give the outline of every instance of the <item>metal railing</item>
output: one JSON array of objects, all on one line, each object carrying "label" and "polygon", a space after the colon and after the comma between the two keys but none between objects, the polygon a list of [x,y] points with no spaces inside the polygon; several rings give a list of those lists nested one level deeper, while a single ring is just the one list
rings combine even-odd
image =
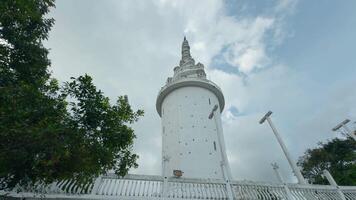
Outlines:
[{"label": "metal railing", "polygon": [[[7,195],[14,197],[56,198],[83,199],[110,199],[114,198],[127,199],[209,199],[228,200],[227,190],[225,181],[216,179],[165,178],[161,176],[133,175],[128,175],[122,178],[116,176],[111,174],[97,178],[95,182],[80,185],[73,181],[64,181],[53,183],[49,185],[38,184],[33,188],[17,188],[16,191],[8,192]],[[346,200],[356,200],[356,186],[344,186],[336,187],[328,185],[275,184],[244,181],[232,181],[231,185],[234,195],[234,199],[239,200],[342,200],[338,191],[342,192]],[[5,196],[5,192],[1,191],[0,194]],[[286,188],[288,188],[289,194],[287,193]]]}]

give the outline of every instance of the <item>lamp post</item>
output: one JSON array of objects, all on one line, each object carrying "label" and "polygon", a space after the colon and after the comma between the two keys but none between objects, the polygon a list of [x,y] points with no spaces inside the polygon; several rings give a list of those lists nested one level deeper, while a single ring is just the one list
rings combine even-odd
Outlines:
[{"label": "lamp post", "polygon": [[346,119],[340,123],[331,130],[334,131],[340,130],[340,128],[344,128],[342,129],[347,133],[345,134],[351,137],[355,140],[356,140],[356,136],[355,133],[354,133],[350,130],[346,124],[350,122],[350,120],[348,119]]},{"label": "lamp post", "polygon": [[336,187],[337,191],[339,195],[342,200],[346,200],[345,196],[344,195],[337,184],[332,176],[329,172],[328,170],[323,170],[323,174],[327,179],[330,184],[331,185],[335,187]]},{"label": "lamp post", "polygon": [[227,161],[227,156],[225,150],[226,149],[222,147],[224,139],[223,138],[222,131],[218,122],[218,118],[216,117],[216,113],[218,109],[218,105],[216,103],[212,109],[208,117],[208,119],[210,119],[214,118],[215,126],[216,126],[218,143],[219,148],[221,155],[222,160],[221,161],[221,166],[224,178],[225,178],[227,190],[228,195],[229,199],[233,200],[233,194],[232,187],[230,183],[232,177],[231,176],[231,171]]},{"label": "lamp post", "polygon": [[307,183],[301,173],[299,168],[297,167],[296,163],[292,160],[290,155],[285,144],[284,143],[277,130],[273,124],[271,119],[270,117],[272,113],[271,111],[268,111],[266,114],[259,122],[261,124],[263,123],[267,120],[272,130],[280,145],[291,167],[298,180],[298,183],[301,184],[307,184]]},{"label": "lamp post", "polygon": [[291,193],[287,185],[281,175],[279,171],[279,167],[277,163],[271,163],[273,170],[274,170],[277,177],[277,178],[281,184],[283,184],[286,194],[287,200],[295,200],[292,197]]}]

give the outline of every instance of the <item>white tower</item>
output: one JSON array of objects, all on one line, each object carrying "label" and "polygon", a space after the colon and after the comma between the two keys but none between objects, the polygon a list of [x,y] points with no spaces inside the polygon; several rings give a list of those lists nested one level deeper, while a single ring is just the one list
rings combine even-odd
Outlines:
[{"label": "white tower", "polygon": [[[175,67],[173,77],[168,78],[165,86],[161,88],[156,101],[156,109],[162,120],[162,172],[164,177],[172,177],[174,169],[183,171],[183,177],[194,178],[211,178],[231,180],[231,174],[227,159],[222,131],[221,120],[220,114],[225,106],[224,97],[219,87],[211,81],[207,80],[203,64],[199,63],[195,64],[194,60],[191,56],[188,42],[185,37],[182,46],[182,57],[179,66]],[[210,120],[208,117],[212,112],[215,105],[219,108],[214,110]]]}]

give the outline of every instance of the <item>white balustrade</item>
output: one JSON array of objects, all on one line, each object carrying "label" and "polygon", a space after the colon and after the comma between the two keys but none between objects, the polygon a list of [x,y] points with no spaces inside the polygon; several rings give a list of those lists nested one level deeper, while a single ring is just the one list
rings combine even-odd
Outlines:
[{"label": "white balustrade", "polygon": [[124,178],[120,178],[113,176],[103,176],[97,192],[95,192],[96,195],[109,196],[124,196],[131,197],[129,196],[136,197],[160,197],[162,189],[163,178],[159,176],[153,176],[129,175]]},{"label": "white balustrade", "polygon": [[238,183],[233,185],[234,190],[236,198],[239,199],[259,199],[268,200],[287,199],[286,194],[283,185],[277,185],[259,184],[257,185],[253,183],[245,183],[241,182],[243,183]]},{"label": "white balustrade", "polygon": [[291,184],[287,186],[291,190],[291,194],[295,199],[316,200],[321,200],[319,199],[326,200],[337,200],[341,199],[336,188],[328,185],[303,185]]},{"label": "white balustrade", "polygon": [[354,186],[339,186],[339,188],[342,192],[347,200],[356,200],[356,187]]},{"label": "white balustrade", "polygon": [[[0,195],[6,194],[10,196],[17,197],[45,198],[49,199],[54,198],[79,199],[161,199],[205,199],[228,200],[227,187],[226,183],[222,180],[212,179],[169,178],[167,179],[166,197],[163,197],[164,185],[164,178],[160,176],[134,175],[128,175],[122,178],[112,174],[109,174],[98,178],[95,182],[80,184],[76,181],[70,180],[55,182],[49,185],[41,184],[37,184],[33,187],[18,187],[11,192],[0,191]],[[231,185],[235,200],[287,200],[287,196],[285,186],[289,188],[292,200],[341,200],[338,190],[342,192],[347,200],[356,200],[356,186],[341,186],[337,187],[326,185],[277,184],[253,182],[249,181],[232,181]]]}]

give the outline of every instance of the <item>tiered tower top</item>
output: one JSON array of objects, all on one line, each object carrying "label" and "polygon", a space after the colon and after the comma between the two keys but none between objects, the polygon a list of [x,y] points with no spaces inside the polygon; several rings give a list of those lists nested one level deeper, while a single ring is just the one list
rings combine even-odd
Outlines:
[{"label": "tiered tower top", "polygon": [[192,57],[190,53],[190,47],[188,42],[185,36],[182,45],[182,56],[179,65],[174,68],[174,74],[173,78],[169,78],[167,79],[167,83],[173,80],[174,81],[184,78],[197,78],[206,79],[206,75],[204,69],[204,65],[200,63],[195,64],[195,60]]},{"label": "tiered tower top", "polygon": [[162,103],[165,97],[172,91],[181,87],[187,87],[192,86],[201,87],[210,90],[218,97],[220,110],[222,113],[225,103],[224,97],[220,88],[214,83],[206,78],[206,75],[203,64],[199,62],[196,64],[190,53],[190,46],[185,36],[182,45],[181,58],[179,66],[174,67],[174,73],[173,77],[168,77],[165,86],[162,87],[158,95],[156,103],[156,110],[161,117],[161,109]]}]

